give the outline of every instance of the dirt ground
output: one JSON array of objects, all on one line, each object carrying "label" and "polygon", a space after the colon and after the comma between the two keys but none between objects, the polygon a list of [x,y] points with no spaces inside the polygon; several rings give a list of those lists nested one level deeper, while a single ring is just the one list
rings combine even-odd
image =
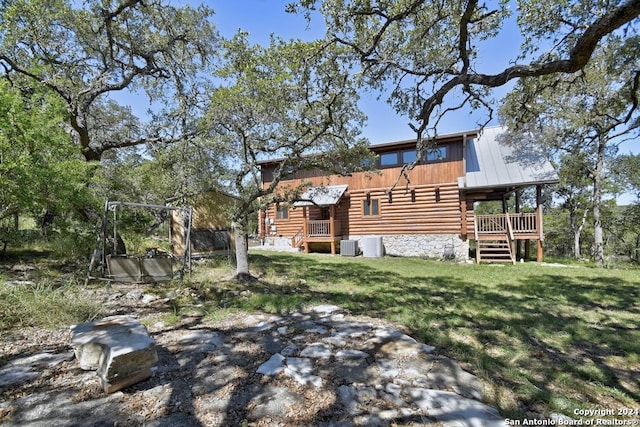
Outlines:
[{"label": "dirt ground", "polygon": [[[111,287],[93,285],[84,290],[91,298],[101,302],[109,315],[127,314],[136,316],[146,327],[156,342],[159,360],[157,373],[151,378],[112,394],[106,395],[95,372],[81,370],[70,346],[71,332],[67,327],[53,330],[31,327],[2,332],[0,341],[1,369],[6,369],[23,359],[36,360],[29,368],[36,373],[24,381],[2,386],[0,378],[0,425],[11,426],[234,426],[314,425],[335,426],[361,425],[441,425],[416,411],[403,408],[402,402],[382,399],[375,393],[356,410],[346,413],[344,406],[338,403],[336,390],[345,379],[333,378],[329,360],[318,369],[325,371],[323,387],[303,385],[288,376],[266,377],[255,372],[279,347],[272,334],[259,332],[259,326],[274,317],[266,314],[240,313],[231,315],[221,321],[211,322],[194,311],[193,316],[185,315],[174,325],[163,321],[171,310],[171,299],[151,295],[145,292],[147,285],[117,284]],[[215,349],[207,344],[219,338],[225,341],[224,349]],[[376,319],[352,318],[370,324],[384,324]],[[375,383],[381,379],[371,376],[361,381]],[[191,339],[195,333],[207,338],[196,342]],[[306,340],[311,344],[318,338],[308,333]]]}]

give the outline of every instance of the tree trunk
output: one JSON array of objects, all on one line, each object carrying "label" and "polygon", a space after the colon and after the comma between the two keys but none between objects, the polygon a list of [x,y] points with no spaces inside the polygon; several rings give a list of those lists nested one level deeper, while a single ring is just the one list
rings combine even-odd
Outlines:
[{"label": "tree trunk", "polygon": [[606,138],[600,137],[598,140],[596,164],[593,173],[593,205],[594,227],[594,259],[597,266],[601,268],[604,264],[604,244],[602,223],[601,216],[602,188],[604,161],[606,142]]},{"label": "tree trunk", "polygon": [[577,219],[577,212],[573,209],[570,215],[571,228],[573,232],[574,237],[573,246],[573,252],[574,258],[579,259],[581,258],[581,248],[580,244],[581,240],[581,234],[585,226],[588,214],[588,210],[584,210],[580,224],[578,226]]},{"label": "tree trunk", "polygon": [[248,220],[245,214],[244,216],[235,219],[235,237],[236,259],[237,264],[236,269],[236,279],[240,281],[246,280],[252,278],[249,271],[248,248]]}]

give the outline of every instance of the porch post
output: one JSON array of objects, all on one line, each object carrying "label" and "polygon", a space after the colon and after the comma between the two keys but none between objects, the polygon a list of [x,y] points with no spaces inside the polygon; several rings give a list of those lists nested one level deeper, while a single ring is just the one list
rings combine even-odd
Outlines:
[{"label": "porch post", "polygon": [[307,241],[306,240],[308,236],[308,231],[307,212],[307,208],[305,205],[303,208],[303,239],[305,250],[304,248],[305,253],[309,253],[309,242]]},{"label": "porch post", "polygon": [[461,192],[460,199],[461,222],[461,237],[463,241],[467,241],[467,203],[465,198],[463,194]]},{"label": "porch post", "polygon": [[[521,190],[516,190],[515,195],[515,210],[516,214],[520,214],[521,212]],[[515,239],[516,251],[516,259],[521,259],[522,257],[522,240]],[[517,216],[518,220],[518,230],[520,230],[520,219],[519,215]]]},{"label": "porch post", "polygon": [[543,262],[543,231],[542,208],[542,186],[537,184],[536,189],[536,226],[538,231],[537,250],[537,262]]},{"label": "porch post", "polygon": [[335,230],[335,205],[331,205],[330,208],[330,212],[329,233],[331,237],[331,254],[334,255],[336,254]]}]

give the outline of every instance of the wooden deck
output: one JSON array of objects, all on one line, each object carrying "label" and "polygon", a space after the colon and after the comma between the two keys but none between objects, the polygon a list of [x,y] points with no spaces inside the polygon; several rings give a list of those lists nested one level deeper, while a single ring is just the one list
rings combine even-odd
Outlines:
[{"label": "wooden deck", "polygon": [[310,244],[315,243],[329,243],[331,247],[331,253],[336,254],[337,245],[342,240],[341,229],[341,225],[340,221],[333,220],[306,220],[303,225],[293,237],[291,242],[292,246],[297,248],[304,247],[305,253],[308,253]]},{"label": "wooden deck", "polygon": [[476,259],[478,263],[485,262],[516,262],[515,244],[519,241],[537,240],[541,241],[543,237],[541,222],[538,213],[518,213],[512,214],[507,213],[503,214],[483,215],[475,215],[474,228],[476,247]]}]

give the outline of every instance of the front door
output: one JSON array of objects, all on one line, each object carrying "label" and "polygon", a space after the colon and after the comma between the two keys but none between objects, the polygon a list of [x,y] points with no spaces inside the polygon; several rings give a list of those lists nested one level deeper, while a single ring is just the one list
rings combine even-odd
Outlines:
[{"label": "front door", "polygon": [[323,220],[329,220],[330,218],[330,207],[326,206],[321,208],[321,212],[320,215],[321,215],[320,219]]}]

